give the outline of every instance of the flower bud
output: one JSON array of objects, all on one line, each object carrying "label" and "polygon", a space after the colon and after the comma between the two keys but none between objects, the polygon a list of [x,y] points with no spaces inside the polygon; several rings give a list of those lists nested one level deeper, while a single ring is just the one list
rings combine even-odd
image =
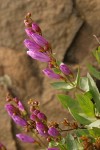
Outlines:
[{"label": "flower bud", "polygon": [[50,47],[50,45],[46,39],[42,36],[38,34],[34,33],[33,34],[32,32],[31,37],[38,45],[42,47],[46,50],[48,50]]},{"label": "flower bud", "polygon": [[41,30],[39,26],[35,23],[32,23],[32,29],[33,31],[38,33],[41,34]]},{"label": "flower bud", "polygon": [[60,75],[55,73],[56,72],[52,72],[54,71],[48,68],[47,68],[43,70],[43,73],[50,78],[60,79],[62,77]]},{"label": "flower bud", "polygon": [[50,127],[48,131],[48,134],[51,136],[56,137],[60,135],[59,131],[54,127]]},{"label": "flower bud", "polygon": [[49,62],[51,60],[49,56],[45,53],[43,53],[36,51],[32,52],[34,51],[27,51],[27,54],[34,59],[38,60],[42,62]]},{"label": "flower bud", "polygon": [[36,124],[36,128],[38,132],[41,136],[47,137],[48,136],[48,132],[46,131],[48,131],[48,127],[44,124],[41,122],[37,122]]},{"label": "flower bud", "polygon": [[29,39],[25,39],[24,41],[24,45],[27,46],[25,47],[32,51],[39,51],[43,49],[42,47],[41,47],[35,42]]},{"label": "flower bud", "polygon": [[60,64],[60,69],[65,75],[69,75],[73,73],[71,71],[68,67],[68,66],[63,63]]},{"label": "flower bud", "polygon": [[40,112],[40,113],[37,114],[37,116],[39,119],[43,121],[44,119],[46,122],[47,118],[45,114]]},{"label": "flower bud", "polygon": [[10,104],[6,104],[5,107],[5,108],[10,116],[11,118],[13,116],[16,111],[16,107],[14,105]]},{"label": "flower bud", "polygon": [[20,102],[22,101],[18,101],[17,105],[19,110],[22,112],[25,112],[25,109],[22,103]]},{"label": "flower bud", "polygon": [[31,36],[33,32],[32,28],[30,27],[31,28],[26,28],[25,31],[27,35],[31,38]]},{"label": "flower bud", "polygon": [[33,112],[36,116],[40,111],[36,109],[36,110],[33,111]]},{"label": "flower bud", "polygon": [[33,138],[25,134],[19,133],[21,134],[16,134],[17,139],[18,138],[23,142],[32,143],[36,142]]},{"label": "flower bud", "polygon": [[31,120],[36,121],[38,120],[37,116],[35,114],[31,114],[30,117]]},{"label": "flower bud", "polygon": [[36,125],[37,132],[38,131],[46,131],[48,129],[46,125],[41,122],[37,122]]},{"label": "flower bud", "polygon": [[26,120],[25,120],[22,118],[16,115],[12,116],[12,118],[16,124],[24,127],[25,126],[27,126],[27,124]]}]

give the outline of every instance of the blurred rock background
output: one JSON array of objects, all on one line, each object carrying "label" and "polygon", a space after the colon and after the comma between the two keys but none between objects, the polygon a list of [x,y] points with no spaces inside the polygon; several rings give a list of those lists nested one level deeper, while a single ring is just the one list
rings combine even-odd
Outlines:
[{"label": "blurred rock background", "polygon": [[98,45],[97,41],[93,37],[94,34],[100,37],[100,0],[24,0],[5,0],[7,1],[0,0],[0,141],[4,143],[7,146],[8,150],[30,150],[34,149],[32,145],[24,144],[20,142],[15,138],[16,128],[13,123],[8,116],[4,109],[5,99],[7,93],[10,92],[13,96],[17,96],[21,99],[24,104],[26,104],[29,98],[33,98],[39,100],[41,104],[41,109],[46,113],[50,120],[54,120],[56,117],[59,122],[65,117],[69,118],[69,114],[65,111],[59,103],[56,97],[57,92],[51,87],[49,83],[53,81],[43,76],[41,70],[46,67],[46,63],[40,63],[32,59],[26,55],[26,50],[23,44],[23,40],[24,40],[26,36],[24,30],[24,26],[23,21],[25,16],[27,12],[31,12],[34,22],[38,23],[42,29],[44,36],[52,45],[53,50],[56,54],[56,57],[60,60],[71,65],[73,71],[76,71],[78,63],[82,65],[82,74],[86,74],[86,69],[85,64],[87,60],[94,63],[94,61],[90,54],[91,50],[95,49]]}]

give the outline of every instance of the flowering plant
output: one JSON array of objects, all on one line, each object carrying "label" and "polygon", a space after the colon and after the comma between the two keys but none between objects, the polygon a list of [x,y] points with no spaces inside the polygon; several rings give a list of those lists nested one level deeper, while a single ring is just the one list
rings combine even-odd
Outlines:
[{"label": "flowering plant", "polygon": [[[63,119],[61,124],[55,121],[49,122],[47,116],[40,110],[38,101],[29,100],[28,102],[30,109],[30,114],[26,111],[21,101],[17,98],[12,98],[9,94],[7,97],[7,103],[5,107],[8,113],[15,123],[20,126],[24,129],[24,133],[16,134],[16,137],[23,142],[33,143],[39,145],[40,149],[57,150],[100,150],[100,94],[95,82],[92,76],[100,81],[100,72],[95,69],[92,65],[88,65],[89,72],[86,77],[80,77],[80,70],[78,70],[76,77],[71,69],[65,64],[56,60],[52,51],[50,43],[42,36],[42,32],[39,26],[32,21],[30,12],[28,13],[24,21],[25,25],[25,31],[29,38],[24,40],[24,44],[28,50],[27,54],[34,59],[47,63],[47,67],[43,71],[44,75],[48,76],[49,78],[53,78],[58,81],[51,84],[54,88],[69,91],[75,91],[75,95],[73,99],[68,95],[61,94],[57,96],[59,100],[65,108],[69,111],[73,118],[73,121],[71,122],[66,118]],[[100,46],[93,53],[99,65],[100,63]],[[5,146],[1,143],[0,148],[2,150],[2,149],[6,150]],[[47,143],[42,140],[43,137]],[[33,135],[28,135],[30,133]]]}]

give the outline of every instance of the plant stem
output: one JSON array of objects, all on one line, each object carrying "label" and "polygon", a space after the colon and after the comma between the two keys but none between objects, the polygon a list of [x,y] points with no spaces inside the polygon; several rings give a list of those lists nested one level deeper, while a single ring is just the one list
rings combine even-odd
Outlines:
[{"label": "plant stem", "polygon": [[[67,129],[63,130],[61,128],[61,132],[67,131],[71,131],[76,129],[72,128],[71,129]],[[78,127],[76,130],[79,129],[87,129],[84,127]]]},{"label": "plant stem", "polygon": [[40,146],[42,143],[43,147],[47,147],[45,144],[36,133],[35,134],[33,130],[33,132],[34,134],[39,141],[40,141]]}]

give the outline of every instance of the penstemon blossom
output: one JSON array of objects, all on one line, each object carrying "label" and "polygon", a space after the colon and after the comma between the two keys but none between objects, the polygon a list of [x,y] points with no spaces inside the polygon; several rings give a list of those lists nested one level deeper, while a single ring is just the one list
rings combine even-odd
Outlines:
[{"label": "penstemon blossom", "polygon": [[[23,129],[23,133],[16,134],[16,136],[20,141],[38,145],[45,150],[100,150],[100,94],[92,77],[88,73],[87,77],[80,77],[80,73],[78,70],[77,76],[73,74],[73,72],[68,65],[58,61],[54,56],[52,49],[49,42],[43,37],[42,32],[40,28],[31,18],[31,14],[29,12],[24,20],[25,26],[25,31],[28,37],[29,38],[24,40],[24,44],[27,49],[27,54],[32,58],[46,63],[48,67],[44,68],[42,71],[46,76],[50,78],[57,79],[57,82],[51,84],[57,89],[63,89],[67,91],[70,91],[74,89],[75,93],[75,98],[71,98],[70,96],[61,94],[58,97],[63,106],[68,109],[74,119],[74,120],[70,121],[66,118],[63,119],[62,122],[53,121],[49,121],[47,115],[42,112],[39,107],[40,103],[31,99],[28,102],[29,108],[29,112],[26,111],[22,103],[18,98],[14,98],[8,95],[6,99],[7,103],[5,107],[9,115],[17,125]],[[98,79],[100,79],[100,72],[96,71],[91,65],[88,67],[91,74]],[[99,64],[100,62],[100,46],[94,53],[94,54]],[[6,148],[0,143],[0,150],[6,150]],[[44,138],[45,142],[41,139]],[[62,134],[65,132],[66,134]]]}]

